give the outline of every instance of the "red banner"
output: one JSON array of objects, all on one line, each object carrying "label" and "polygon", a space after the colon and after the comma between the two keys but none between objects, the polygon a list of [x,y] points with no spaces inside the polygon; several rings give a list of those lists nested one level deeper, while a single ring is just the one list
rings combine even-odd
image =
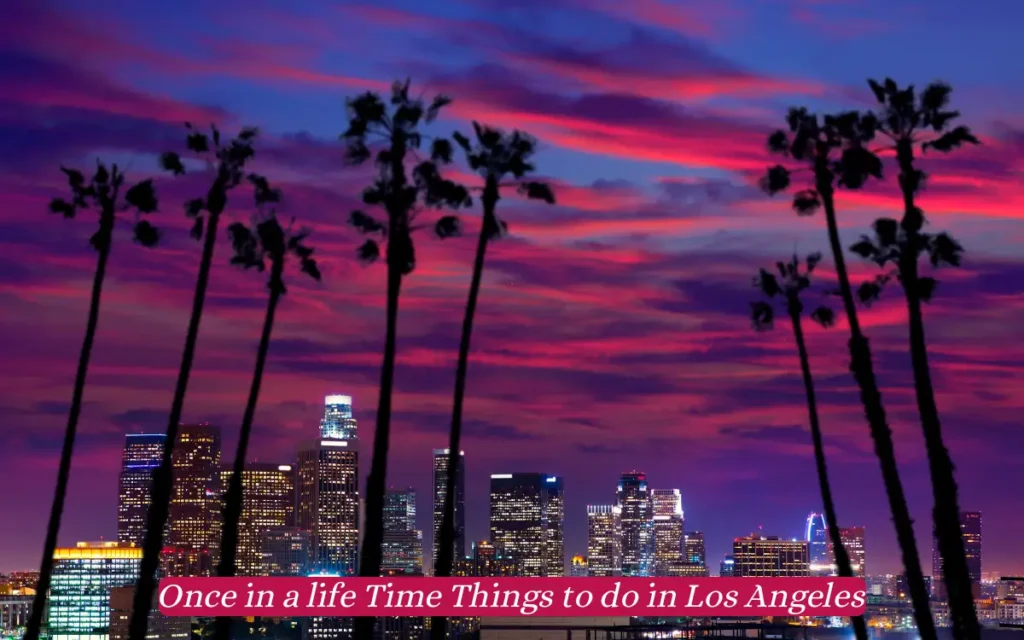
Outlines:
[{"label": "red banner", "polygon": [[531,616],[536,617],[614,615],[633,616],[855,616],[863,613],[866,605],[865,580],[857,578],[504,578],[345,578],[313,576],[268,578],[164,578],[159,585],[159,610],[168,616],[272,616],[276,617],[421,616],[472,617],[495,616]]}]

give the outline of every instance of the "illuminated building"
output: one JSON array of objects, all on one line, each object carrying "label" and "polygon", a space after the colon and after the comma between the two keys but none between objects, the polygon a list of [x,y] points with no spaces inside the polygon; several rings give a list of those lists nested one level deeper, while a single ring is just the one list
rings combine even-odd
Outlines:
[{"label": "illuminated building", "polygon": [[161,462],[166,438],[165,434],[127,434],[123,451],[121,469],[119,477],[118,528],[118,541],[143,546],[148,510],[151,501],[152,475]]},{"label": "illuminated building", "polygon": [[784,540],[771,536],[752,535],[744,538],[736,538],[733,545],[734,573],[735,577],[810,577],[809,549],[807,541]]},{"label": "illuminated building", "polygon": [[805,526],[805,540],[808,544],[810,565],[812,575],[826,576],[832,573],[832,566],[834,562],[830,553],[827,525],[824,514],[811,512],[807,518]]},{"label": "illuminated building", "polygon": [[359,481],[358,452],[354,449],[355,441],[331,439],[320,439],[303,444],[298,454],[296,526],[311,533],[311,558],[313,571],[342,575],[356,575],[357,569],[359,530]]},{"label": "illuminated building", "polygon": [[46,615],[46,634],[48,638],[67,638],[74,635],[76,640],[107,640],[110,624],[110,601],[112,588],[133,585],[137,579],[142,557],[142,549],[129,544],[114,542],[79,542],[75,548],[55,548],[51,587]]},{"label": "illuminated building", "polygon": [[726,556],[720,563],[720,568],[719,577],[735,577],[735,562],[733,556]]},{"label": "illuminated building", "polygon": [[662,575],[670,565],[679,564],[684,561],[683,549],[684,529],[683,512],[680,493],[677,489],[660,490],[656,489],[651,491],[653,527],[654,567],[655,575]]},{"label": "illuminated building", "polygon": [[[841,541],[850,559],[854,576],[861,577],[866,576],[866,562],[863,526],[839,528]],[[829,557],[832,562],[830,574],[839,575],[834,561],[835,555],[830,542],[829,544]],[[812,575],[815,569],[812,563]]]},{"label": "illuminated building", "polygon": [[[437,553],[440,540],[440,530],[443,518],[447,487],[449,449],[433,449],[433,490],[432,529],[433,533],[432,550],[432,568],[436,563],[438,557]],[[465,524],[465,465],[464,452],[460,451],[457,474],[458,480],[455,490],[454,521],[455,534],[454,539],[453,563],[463,559],[466,555]]]},{"label": "illuminated building", "polygon": [[324,415],[320,423],[320,438],[325,439],[333,439],[351,441],[358,440],[357,423],[352,413],[352,396],[334,394],[325,396],[324,402],[325,406]]},{"label": "illuminated building", "polygon": [[423,575],[422,540],[422,532],[416,529],[416,494],[412,488],[399,490],[395,489],[388,489],[383,508],[384,525],[382,549],[382,572],[395,575]]},{"label": "illuminated building", "polygon": [[305,576],[309,571],[311,548],[309,532],[293,527],[287,527],[267,530],[262,537],[261,554],[262,566],[261,575],[270,576]]},{"label": "illuminated building", "polygon": [[[982,521],[980,512],[960,512],[960,525],[971,584],[972,593],[976,599],[980,596],[982,565]],[[937,538],[933,538],[933,567],[932,582],[933,594],[936,599],[942,601],[946,600],[947,596],[944,580],[943,561],[940,552]]]},{"label": "illuminated building", "polygon": [[635,472],[623,473],[618,484],[617,503],[621,509],[622,533],[622,576],[646,576],[651,575],[653,555],[653,534],[652,504],[645,473]]},{"label": "illuminated building", "polygon": [[[149,615],[147,627],[147,640],[188,640],[191,636],[191,618],[186,616],[165,616],[159,611],[158,600],[159,588],[154,593],[152,609]],[[127,640],[129,636],[129,626],[135,590],[133,586],[113,587],[110,592],[109,604],[110,608],[109,629],[109,640]]]},{"label": "illuminated building", "polygon": [[515,473],[511,474],[492,474],[490,496],[490,540],[497,550],[512,557],[520,564],[524,577],[564,576],[562,478],[536,473]]},{"label": "illuminated building", "polygon": [[[34,594],[15,594],[0,592],[0,637],[7,637],[6,632],[27,626],[30,616]],[[15,638],[20,637],[14,634]]]},{"label": "illuminated building", "polygon": [[[293,466],[288,464],[258,463],[248,463],[242,473],[243,495],[242,511],[239,522],[238,543],[236,558],[237,576],[260,576],[263,571],[262,544],[264,536],[268,530],[292,526],[294,522],[295,496],[295,478]],[[232,469],[224,469],[221,474],[221,484],[226,491],[233,473]]]},{"label": "illuminated building", "polygon": [[690,531],[685,533],[684,540],[684,548],[687,563],[702,566],[706,566],[706,555],[704,537],[702,532],[698,531]]},{"label": "illuminated building", "polygon": [[457,577],[513,577],[521,573],[514,558],[502,553],[487,541],[481,541],[472,544],[471,554],[456,563],[453,575]]},{"label": "illuminated building", "polygon": [[588,561],[586,557],[578,554],[572,557],[570,565],[570,577],[587,577],[589,573]]},{"label": "illuminated building", "polygon": [[[169,546],[188,550],[198,554],[208,552],[213,566],[218,562],[222,528],[222,492],[220,482],[221,448],[219,428],[208,424],[180,425],[172,456],[173,484],[169,510],[167,542]],[[202,575],[208,575],[214,566],[203,567]]]},{"label": "illuminated building", "polygon": [[621,516],[622,510],[619,506],[605,505],[587,505],[588,523],[588,572],[590,576],[603,577],[622,576],[622,525]]}]

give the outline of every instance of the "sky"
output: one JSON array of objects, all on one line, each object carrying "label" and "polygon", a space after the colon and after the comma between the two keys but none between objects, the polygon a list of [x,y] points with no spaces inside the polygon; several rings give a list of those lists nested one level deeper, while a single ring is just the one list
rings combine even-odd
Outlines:
[{"label": "sky", "polygon": [[[325,393],[352,394],[368,468],[383,342],[384,266],[357,262],[358,233],[346,223],[370,174],[344,165],[345,99],[410,77],[416,95],[448,94],[455,100],[429,132],[467,131],[472,120],[538,137],[537,175],[555,186],[557,205],[524,202],[509,192],[499,205],[511,233],[489,248],[475,330],[464,413],[469,538],[487,538],[488,474],[533,470],[565,477],[567,554],[586,551],[586,504],[611,504],[620,472],[645,471],[653,488],[680,488],[688,528],[704,531],[713,572],[738,535],[800,536],[808,512],[820,510],[803,390],[790,325],[753,333],[748,315],[756,270],[788,257],[827,249],[822,216],[796,217],[785,197],[767,198],[755,182],[771,162],[764,141],[794,104],[822,111],[871,108],[866,78],[891,76],[901,83],[951,82],[954,105],[984,144],[921,164],[931,174],[920,201],[933,229],[954,233],[967,250],[962,268],[943,270],[925,324],[945,436],[955,460],[963,508],[984,513],[984,572],[1024,573],[1021,372],[1024,361],[1024,186],[1024,69],[1017,62],[1023,4],[1006,0],[983,3],[798,0],[722,0],[712,3],[592,0],[455,0],[349,3],[264,0],[152,3],[117,0],[13,0],[0,27],[0,465],[5,471],[0,571],[34,568],[42,545],[96,257],[87,243],[97,221],[89,212],[70,222],[47,212],[48,199],[66,194],[60,164],[90,169],[98,159],[121,164],[132,181],[155,177],[162,207],[151,219],[164,233],[156,250],[132,244],[126,221],[114,240],[60,543],[116,536],[117,467],[125,433],[164,431],[200,253],[180,205],[205,189],[202,171],[172,180],[157,169],[159,152],[184,149],[184,124],[260,127],[255,165],[285,192],[280,212],[308,227],[324,277],[319,284],[292,270],[274,333],[252,444],[254,460],[288,462],[298,442],[315,436]],[[442,241],[420,231],[416,271],[403,283],[388,482],[419,489],[420,524],[429,539],[431,449],[446,446],[456,353],[480,213],[463,211],[464,237]],[[897,572],[899,557],[880,473],[845,354],[846,324],[806,329],[841,526],[865,525],[868,572]],[[248,389],[266,294],[264,276],[228,265],[230,246],[222,232],[183,419],[220,424],[230,458]],[[931,567],[930,486],[910,374],[905,311],[897,288],[860,314],[870,338],[926,572]],[[847,247],[879,216],[899,216],[898,186],[889,166],[886,179],[861,192],[839,192],[840,226]],[[244,221],[252,214],[250,193],[234,191],[225,218]],[[834,272],[827,256],[808,304],[836,302],[823,294]],[[855,282],[876,271],[850,258]],[[455,169],[472,186],[479,178]]]}]

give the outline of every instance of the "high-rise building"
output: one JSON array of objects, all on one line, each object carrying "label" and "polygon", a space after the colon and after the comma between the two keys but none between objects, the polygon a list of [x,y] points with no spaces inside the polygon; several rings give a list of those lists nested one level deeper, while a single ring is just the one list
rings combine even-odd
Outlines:
[{"label": "high-rise building", "polygon": [[720,563],[719,577],[735,577],[735,562],[733,556],[726,556]]},{"label": "high-rise building", "polygon": [[684,537],[684,548],[687,563],[702,566],[706,566],[706,554],[704,536],[702,532],[698,531],[687,531]]},{"label": "high-rise building", "polygon": [[652,504],[645,473],[633,471],[622,474],[618,485],[617,502],[621,509],[622,531],[622,576],[647,576],[652,574],[653,546],[653,531]]},{"label": "high-rise building", "polygon": [[46,636],[52,639],[75,637],[79,640],[90,637],[106,637],[110,624],[110,601],[112,588],[133,585],[137,579],[142,557],[142,549],[126,543],[110,542],[79,542],[74,548],[55,548],[51,587],[46,618]]},{"label": "high-rise building", "polygon": [[833,561],[830,554],[827,526],[824,514],[811,512],[807,518],[805,526],[805,540],[808,544],[810,564],[812,575],[828,575],[831,571]]},{"label": "high-rise building", "polygon": [[564,576],[562,478],[536,473],[491,474],[490,509],[490,533],[491,541],[498,551],[511,556],[520,564],[524,577]]},{"label": "high-rise building", "polygon": [[[158,599],[159,588],[154,592],[152,608],[148,617],[147,632],[146,636],[147,640],[188,640],[191,636],[191,618],[186,616],[166,616],[160,612]],[[129,640],[129,626],[133,604],[135,590],[134,586],[113,587],[110,591],[110,597],[109,640]]]},{"label": "high-rise building", "polygon": [[810,575],[809,549],[807,541],[789,540],[782,540],[777,537],[753,535],[735,539],[733,547],[734,577],[805,577]]},{"label": "high-rise building", "polygon": [[589,576],[609,577],[622,575],[622,533],[621,508],[616,505],[587,505],[588,523],[588,572]]},{"label": "high-rise building", "polygon": [[383,508],[384,525],[382,551],[382,572],[388,575],[423,575],[422,540],[422,532],[416,528],[416,494],[414,488],[396,489],[392,488],[387,491]]},{"label": "high-rise building", "polygon": [[[433,449],[433,488],[432,567],[436,564],[438,556],[438,547],[440,540],[440,529],[442,525],[447,487],[449,449]],[[455,535],[454,540],[453,563],[466,557],[465,522],[465,467],[464,452],[460,451],[457,474],[458,481],[455,490],[454,521]]]},{"label": "high-rise building", "polygon": [[118,522],[118,541],[143,546],[148,511],[151,501],[152,479],[153,473],[161,462],[166,438],[165,434],[127,434],[123,451],[119,483]]},{"label": "high-rise building", "polygon": [[296,526],[311,533],[311,571],[337,575],[355,575],[357,571],[359,532],[359,477],[358,454],[354,447],[355,441],[333,439],[320,439],[302,444],[298,453]]},{"label": "high-rise building", "polygon": [[589,574],[588,560],[585,556],[577,554],[572,557],[570,567],[570,577],[587,577]]},{"label": "high-rise building", "polygon": [[456,563],[453,575],[457,577],[511,577],[521,574],[515,559],[499,551],[487,541],[480,541],[472,544],[471,554]]},{"label": "high-rise building", "polygon": [[271,576],[304,576],[309,573],[311,549],[310,533],[294,526],[267,530],[262,537],[261,555],[262,561],[262,575]]},{"label": "high-rise building", "polygon": [[[840,527],[840,539],[850,559],[854,576],[861,577],[866,576],[866,562],[863,526]],[[838,575],[838,570],[835,563],[835,556],[833,545],[829,541],[828,548],[828,557],[832,563],[830,575]],[[812,563],[812,575],[815,567]]]},{"label": "high-rise building", "polygon": [[181,425],[172,452],[173,485],[169,509],[167,542],[170,547],[181,549],[193,554],[208,554],[210,562],[199,569],[199,575],[210,575],[218,561],[222,529],[222,491],[220,482],[221,452],[220,428],[207,424]]},{"label": "high-rise building", "polygon": [[333,439],[349,441],[358,441],[357,423],[352,412],[352,396],[332,394],[326,396],[324,402],[325,406],[324,415],[320,423],[320,438],[325,439]]},{"label": "high-rise building", "polygon": [[[980,588],[982,568],[982,521],[980,512],[960,512],[959,517],[961,530],[970,579],[972,584],[972,592],[975,598],[980,597]],[[947,595],[944,580],[943,560],[940,552],[937,538],[933,538],[933,578],[932,582],[933,594],[937,600],[947,600]]]},{"label": "high-rise building", "polygon": [[[263,560],[262,555],[263,537],[268,530],[294,526],[295,492],[295,477],[293,464],[248,463],[242,473],[243,495],[242,511],[239,522],[239,532],[236,558],[237,576],[263,576]],[[226,492],[233,472],[231,468],[225,468],[221,474],[221,484]]]},{"label": "high-rise building", "polygon": [[679,489],[655,489],[651,491],[653,522],[654,572],[659,575],[667,574],[667,567],[684,562],[684,517]]}]

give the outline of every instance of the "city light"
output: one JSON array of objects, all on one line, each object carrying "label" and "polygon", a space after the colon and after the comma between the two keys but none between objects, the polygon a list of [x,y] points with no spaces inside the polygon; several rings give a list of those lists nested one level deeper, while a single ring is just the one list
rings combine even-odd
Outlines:
[{"label": "city light", "polygon": [[343,395],[326,395],[325,398],[325,406],[336,405],[352,405],[352,400],[351,396]]}]

